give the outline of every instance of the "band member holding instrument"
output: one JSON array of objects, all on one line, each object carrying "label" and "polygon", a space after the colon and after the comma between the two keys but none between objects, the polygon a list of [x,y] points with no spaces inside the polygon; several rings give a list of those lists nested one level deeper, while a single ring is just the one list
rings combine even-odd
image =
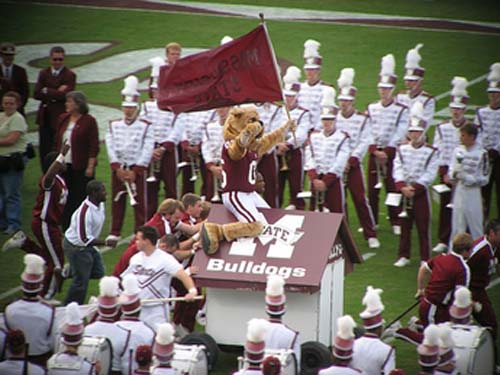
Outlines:
[{"label": "band member holding instrument", "polygon": [[402,193],[403,209],[401,214],[402,230],[399,247],[398,259],[393,265],[397,267],[404,267],[410,263],[411,238],[411,231],[414,221],[417,227],[421,261],[427,261],[430,255],[430,237],[431,203],[428,188],[436,177],[438,166],[438,151],[425,143],[425,126],[423,105],[417,101],[411,109],[411,123],[408,131],[409,143],[398,147],[394,164],[394,178],[397,190]]},{"label": "band member holding instrument", "polygon": [[[105,140],[112,172],[112,193],[113,197],[111,231],[107,239],[119,240],[125,215],[126,197],[121,192],[126,191],[131,202],[135,199],[137,203],[134,207],[135,221],[135,227],[142,225],[147,219],[147,190],[146,181],[149,164],[153,155],[154,143],[153,130],[149,121],[138,117],[139,95],[137,89],[138,81],[135,76],[130,76],[125,79],[125,87],[122,91],[123,98],[122,107],[124,118],[110,121],[106,134]],[[132,198],[134,194],[134,185],[136,195]]]}]

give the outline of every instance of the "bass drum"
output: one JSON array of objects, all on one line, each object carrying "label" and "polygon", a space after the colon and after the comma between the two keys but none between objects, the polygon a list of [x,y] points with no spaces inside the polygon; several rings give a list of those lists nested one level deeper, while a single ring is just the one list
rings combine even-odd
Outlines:
[{"label": "bass drum", "polygon": [[281,364],[281,375],[298,375],[297,365],[297,361],[295,355],[293,351],[289,349],[283,350],[285,349],[275,349],[277,350],[269,349],[265,349],[265,357],[269,357],[271,356],[275,357],[279,359]]},{"label": "bass drum", "polygon": [[463,375],[494,374],[495,368],[494,345],[491,333],[487,328],[477,326],[459,325],[452,325],[452,337],[455,343],[454,350],[456,362],[456,368],[459,373]]},{"label": "bass drum", "polygon": [[207,357],[204,346],[196,345],[188,345],[174,344],[174,356],[171,364],[172,368],[176,369],[179,374],[186,375],[208,375],[208,364]]}]

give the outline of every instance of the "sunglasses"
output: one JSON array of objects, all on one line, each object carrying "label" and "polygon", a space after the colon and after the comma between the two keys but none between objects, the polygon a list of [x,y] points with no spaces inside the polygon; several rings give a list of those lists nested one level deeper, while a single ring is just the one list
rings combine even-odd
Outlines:
[{"label": "sunglasses", "polygon": [[52,61],[62,61],[65,59],[63,58],[52,58]]}]

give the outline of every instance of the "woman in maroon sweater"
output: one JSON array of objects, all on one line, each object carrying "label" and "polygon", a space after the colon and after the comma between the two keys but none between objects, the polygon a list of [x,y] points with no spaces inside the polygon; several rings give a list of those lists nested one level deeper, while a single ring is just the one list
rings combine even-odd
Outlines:
[{"label": "woman in maroon sweater", "polygon": [[55,146],[55,150],[60,150],[63,144],[67,142],[70,144],[70,151],[66,156],[67,172],[63,175],[69,192],[67,203],[63,214],[62,223],[64,231],[69,227],[72,214],[86,197],[85,187],[89,181],[95,178],[95,169],[97,162],[97,155],[99,151],[99,143],[97,122],[94,117],[88,114],[89,110],[86,98],[83,92],[73,91],[66,94],[66,113],[60,115],[58,121]]}]

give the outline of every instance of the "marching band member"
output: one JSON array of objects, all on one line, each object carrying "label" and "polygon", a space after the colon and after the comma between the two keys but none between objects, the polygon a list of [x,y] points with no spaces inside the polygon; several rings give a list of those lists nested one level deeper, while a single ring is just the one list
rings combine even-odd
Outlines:
[{"label": "marching band member", "polygon": [[424,336],[422,344],[417,346],[417,352],[419,356],[418,362],[421,368],[421,372],[419,372],[419,375],[430,375],[434,374],[434,369],[438,366],[440,357],[439,344],[439,340],[440,330],[436,324],[430,324],[424,331]]},{"label": "marching band member", "polygon": [[147,192],[146,187],[147,169],[152,157],[154,145],[153,129],[150,122],[138,116],[139,96],[137,89],[138,81],[135,76],[130,76],[125,79],[125,86],[121,93],[123,97],[122,108],[124,115],[123,119],[111,120],[108,127],[105,138],[112,174],[112,214],[111,231],[107,239],[119,240],[124,219],[128,192],[130,200],[135,199],[136,203],[134,207],[135,227],[142,225],[147,219]]},{"label": "marching band member", "polygon": [[195,189],[195,182],[201,172],[205,168],[201,155],[201,144],[206,124],[202,121],[201,114],[194,112],[192,113],[184,114],[184,122],[183,131],[180,144],[181,160],[188,164],[182,168],[182,196],[188,193],[194,193]]},{"label": "marching band member", "polygon": [[460,128],[460,139],[462,144],[454,149],[451,166],[448,174],[454,186],[452,202],[453,206],[452,219],[452,239],[455,234],[468,230],[474,239],[482,235],[483,231],[483,212],[481,196],[481,187],[488,183],[489,177],[488,156],[487,151],[477,142],[478,130],[475,125],[469,123]]},{"label": "marching band member", "polygon": [[135,354],[135,360],[137,364],[137,367],[133,374],[134,375],[151,375],[150,369],[152,364],[152,347],[149,345],[141,345],[137,347]]},{"label": "marching band member", "polygon": [[21,276],[23,297],[7,306],[4,315],[5,325],[8,330],[21,330],[26,335],[26,341],[29,345],[28,360],[45,367],[46,361],[52,353],[54,340],[54,332],[55,328],[53,324],[55,315],[55,309],[38,298],[38,295],[42,289],[42,284],[44,276],[44,269],[45,261],[39,256],[35,254],[26,254],[24,257],[25,269]]},{"label": "marching band member", "polygon": [[403,210],[400,215],[402,219],[402,231],[399,244],[398,259],[394,265],[398,267],[403,267],[409,264],[411,247],[411,232],[414,220],[417,227],[421,261],[426,261],[430,255],[430,238],[431,204],[428,188],[435,178],[438,167],[438,154],[433,147],[425,143],[425,128],[426,124],[423,115],[423,105],[418,101],[411,109],[411,124],[408,130],[408,135],[410,143],[399,146],[396,153],[393,172],[397,190],[402,193]]},{"label": "marching band member", "polygon": [[[460,145],[460,130],[467,122],[465,114],[469,97],[466,89],[468,82],[464,77],[454,77],[452,82],[451,100],[449,106],[452,116],[449,120],[436,126],[433,146],[439,151],[439,172],[440,182],[451,188],[452,186],[448,173],[453,157],[453,150]],[[451,199],[452,192],[442,192],[440,196],[439,226],[438,233],[439,242],[432,250],[436,252],[441,252],[447,249],[450,238],[451,230],[451,221],[452,211],[449,206]]]},{"label": "marching band member", "polygon": [[66,319],[61,332],[62,336],[61,341],[64,348],[63,350],[53,355],[47,362],[48,375],[95,375],[100,372],[100,365],[98,362],[94,364],[78,354],[78,349],[83,340],[84,325],[80,313],[78,304],[72,301],[66,308]]},{"label": "marching band member", "polygon": [[453,324],[470,325],[472,324],[472,315],[474,308],[474,304],[472,300],[472,295],[470,290],[465,286],[460,286],[454,291],[454,295],[453,302],[449,309],[450,322]]},{"label": "marching band member", "polygon": [[[325,91],[323,94],[321,120],[323,127],[321,132],[311,132],[309,148],[310,157],[306,157],[307,162],[305,168],[311,181],[312,191],[316,193],[311,199],[311,210],[314,210],[315,205],[327,207],[330,212],[344,213],[345,204],[343,178],[345,169],[350,154],[349,137],[346,132],[336,130],[336,121],[338,110],[335,104],[335,90],[331,87],[325,87]],[[324,196],[323,202],[318,202],[320,195]]]},{"label": "marching band member", "polygon": [[[395,72],[395,59],[391,53],[382,58],[379,80],[377,87],[380,100],[368,105],[367,110],[372,123],[372,142],[369,147],[368,182],[368,195],[370,204],[376,223],[379,223],[379,195],[383,182],[387,193],[396,193],[396,188],[393,176],[393,166],[397,146],[406,138],[409,120],[409,108],[397,102],[393,94],[397,79]],[[389,219],[395,234],[401,235],[401,221],[398,216],[399,212],[398,207],[387,206]]]},{"label": "marching band member", "polygon": [[98,317],[96,321],[86,326],[84,332],[84,336],[102,336],[107,338],[111,342],[112,350],[112,366],[111,375],[120,375],[122,362],[128,363],[128,358],[129,354],[127,350],[130,341],[131,331],[113,323],[117,320],[119,312],[118,296],[119,294],[119,279],[112,276],[105,276],[100,280],[99,285],[100,294],[97,300]]},{"label": "marching band member", "polygon": [[265,355],[265,339],[270,323],[263,319],[251,319],[247,325],[247,329],[246,340],[244,348],[244,368],[234,373],[232,375],[263,375],[261,366]]},{"label": "marching band member", "polygon": [[[288,181],[290,190],[290,203],[285,209],[293,209],[302,210],[306,207],[303,198],[297,198],[297,194],[302,190],[303,182],[303,146],[307,139],[307,134],[311,127],[311,113],[306,109],[299,106],[297,97],[301,86],[299,81],[300,77],[300,69],[295,66],[289,66],[283,79],[284,85],[283,91],[285,98],[286,104],[289,110],[290,118],[296,122],[296,144],[291,131],[287,131],[285,137],[285,141],[277,144],[276,148],[279,159],[279,188],[280,206],[283,206],[284,192],[286,181]],[[283,108],[280,123],[284,123],[288,118],[286,112],[286,108]]]},{"label": "marching band member", "polygon": [[454,350],[455,342],[452,336],[452,331],[451,327],[447,324],[442,324],[438,325],[439,329],[439,352],[440,358],[439,363],[437,367],[434,372],[434,375],[459,375],[459,373],[455,372],[456,368],[455,361],[455,355]]},{"label": "marching band member", "polygon": [[406,73],[404,77],[405,88],[407,89],[405,93],[399,93],[397,96],[397,101],[405,105],[410,109],[416,101],[421,102],[424,108],[424,120],[430,127],[434,116],[436,101],[433,96],[423,90],[422,85],[424,79],[425,69],[420,66],[421,57],[419,51],[423,46],[423,44],[418,44],[415,48],[409,50],[406,56],[406,63],[405,65]]},{"label": "marching band member", "polygon": [[0,374],[11,375],[23,375],[27,374],[34,375],[45,375],[45,371],[41,366],[30,363],[26,357],[26,340],[23,331],[15,329],[17,330],[10,330],[7,335],[6,346],[10,355],[7,359],[0,362]]},{"label": "marching band member", "polygon": [[360,222],[363,229],[364,236],[368,241],[369,248],[380,248],[380,243],[377,237],[374,218],[366,196],[366,191],[363,173],[362,162],[371,141],[371,123],[370,119],[366,114],[356,111],[354,107],[355,97],[357,90],[353,85],[353,81],[355,73],[354,69],[350,68],[344,68],[341,72],[338,82],[339,93],[338,98],[340,109],[336,122],[338,130],[346,132],[349,136],[350,155],[346,167],[346,183],[351,195]]},{"label": "marching band member", "polygon": [[380,338],[382,334],[384,321],[382,315],[384,308],[380,295],[383,289],[375,289],[370,286],[368,286],[362,302],[367,308],[358,315],[363,321],[363,325],[366,331],[364,335],[354,341],[352,362],[350,366],[362,370],[363,374],[370,375],[389,374],[395,367],[395,348],[383,342]]},{"label": "marching band member", "polygon": [[158,365],[153,368],[152,375],[176,375],[177,371],[171,367],[171,362],[174,356],[174,333],[175,331],[173,327],[170,323],[161,323],[158,327],[156,337],[153,346],[153,353],[156,358]]},{"label": "marching band member", "polygon": [[[482,191],[484,206],[484,217],[488,219],[491,200],[491,193],[493,189],[493,184],[496,184],[496,196],[500,197],[500,63],[498,62],[491,65],[489,74],[487,78],[489,85],[487,90],[489,102],[488,106],[478,108],[476,114],[474,123],[480,127],[480,135],[483,148],[488,152],[489,162],[491,169],[491,173],[488,184],[483,187]],[[497,216],[500,211],[500,199],[497,198]]]},{"label": "marching band member", "polygon": [[297,368],[300,368],[301,343],[300,339],[299,332],[293,330],[282,322],[282,318],[286,311],[286,298],[284,288],[285,282],[284,278],[278,275],[269,275],[267,281],[265,293],[266,311],[270,323],[265,338],[265,348],[270,349],[289,349],[294,351],[297,364]]}]

